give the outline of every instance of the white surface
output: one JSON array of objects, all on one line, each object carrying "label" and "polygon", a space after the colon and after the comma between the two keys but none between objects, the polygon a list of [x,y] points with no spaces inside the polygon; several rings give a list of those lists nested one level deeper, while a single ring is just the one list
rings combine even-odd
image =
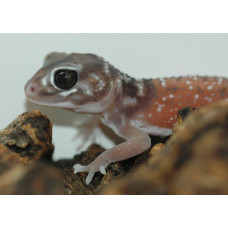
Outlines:
[{"label": "white surface", "polygon": [[1,72],[0,95],[1,115],[0,130],[8,124],[16,117],[26,110],[39,109],[49,117],[54,122],[53,139],[55,146],[55,151],[54,158],[72,157],[76,153],[75,148],[75,142],[71,141],[75,133],[74,127],[69,127],[76,114],[63,110],[43,107],[26,103],[23,89],[26,82],[41,66],[45,55],[52,51],[90,53],[98,54],[103,57],[116,67],[132,76],[140,78],[174,76],[185,75],[190,74],[228,76],[228,34],[0,34],[0,74]]}]

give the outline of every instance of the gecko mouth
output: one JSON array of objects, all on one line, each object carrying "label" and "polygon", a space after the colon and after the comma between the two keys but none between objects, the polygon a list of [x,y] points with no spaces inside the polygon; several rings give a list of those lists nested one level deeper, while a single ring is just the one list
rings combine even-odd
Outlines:
[{"label": "gecko mouth", "polygon": [[52,107],[63,108],[69,109],[74,108],[74,106],[71,102],[67,101],[60,100],[59,98],[49,98],[51,97],[47,98],[43,97],[44,98],[36,97],[32,96],[28,94],[26,94],[26,97],[29,102],[39,105]]},{"label": "gecko mouth", "polygon": [[38,88],[34,86],[29,84],[29,81],[25,86],[24,90],[25,92],[26,97],[29,102],[39,105],[52,107],[67,108],[73,108],[74,106],[71,102],[67,101],[65,101],[57,97],[50,97],[54,95],[55,94],[49,94],[45,93],[42,95]]}]

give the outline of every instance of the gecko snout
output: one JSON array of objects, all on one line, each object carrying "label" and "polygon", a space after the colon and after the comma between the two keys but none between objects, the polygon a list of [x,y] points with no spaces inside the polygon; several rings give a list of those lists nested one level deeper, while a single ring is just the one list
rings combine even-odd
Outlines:
[{"label": "gecko snout", "polygon": [[33,86],[30,87],[30,91],[31,93],[35,92],[36,88]]},{"label": "gecko snout", "polygon": [[25,94],[28,96],[33,96],[37,94],[39,90],[38,85],[34,85],[34,83],[32,83],[28,82],[25,86],[24,91],[25,89]]}]

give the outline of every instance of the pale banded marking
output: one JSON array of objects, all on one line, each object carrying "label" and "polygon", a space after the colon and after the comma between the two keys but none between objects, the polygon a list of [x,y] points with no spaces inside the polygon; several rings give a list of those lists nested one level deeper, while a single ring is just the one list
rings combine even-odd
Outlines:
[{"label": "pale banded marking", "polygon": [[77,92],[78,90],[76,87],[75,89],[67,90],[69,91],[64,91],[60,93],[59,94],[64,97],[65,97],[72,94]]},{"label": "pale banded marking", "polygon": [[133,97],[125,97],[123,100],[123,105],[128,106],[129,105],[133,105],[137,104],[137,100],[136,97],[131,98]]},{"label": "pale banded marking", "polygon": [[43,77],[41,81],[43,87],[44,85],[45,87],[48,85],[47,78],[47,77]]},{"label": "pale banded marking", "polygon": [[109,66],[110,65],[106,62],[105,61],[104,67],[105,73],[108,74],[110,73]]},{"label": "pale banded marking", "polygon": [[137,96],[140,97],[144,97],[146,95],[145,92],[145,86],[143,81],[139,81],[136,85],[137,85]]},{"label": "pale banded marking", "polygon": [[131,120],[130,122],[132,126],[138,127],[139,128],[149,134],[154,135],[164,136],[168,136],[172,134],[172,130],[169,128],[164,128],[156,126],[150,125],[149,126],[147,122],[147,124],[142,121],[138,120]]}]

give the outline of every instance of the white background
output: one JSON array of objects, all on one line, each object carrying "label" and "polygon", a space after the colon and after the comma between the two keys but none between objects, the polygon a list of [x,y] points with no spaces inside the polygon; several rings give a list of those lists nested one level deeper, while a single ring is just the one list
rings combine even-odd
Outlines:
[{"label": "white background", "polygon": [[46,54],[53,51],[87,53],[93,53],[103,57],[119,69],[132,76],[139,78],[178,76],[190,74],[228,76],[228,34],[0,34],[0,73],[1,77],[0,90],[1,117],[0,128],[2,129],[21,113],[27,110],[39,109],[50,118],[54,124],[53,133],[53,139],[55,146],[54,159],[70,157],[77,153],[75,146],[76,142],[72,140],[76,132],[75,128],[72,127],[72,122],[77,116],[73,113],[68,111],[52,108],[43,107],[26,102],[24,91],[24,86],[27,80],[32,77],[37,70],[42,66],[43,59]]},{"label": "white background", "polygon": [[[138,1],[132,0],[117,0],[113,1],[99,0],[66,0],[62,1],[50,0],[33,1],[29,0],[9,0],[1,1],[0,32],[125,32],[227,32],[227,0],[185,0],[142,0]],[[70,51],[84,47],[91,52],[96,48],[101,53],[106,52],[110,61],[115,59],[114,53],[118,53],[119,57],[124,56],[124,60],[116,58],[114,65],[136,75],[136,69],[142,75],[144,69],[146,76],[172,75],[192,73],[205,74],[227,75],[227,35],[218,34],[211,38],[206,35],[197,35],[193,38],[170,39],[163,35],[159,45],[150,36],[147,41],[137,38],[132,44],[131,40],[135,40],[132,36],[121,46],[114,45],[119,39],[112,40],[111,44],[107,44],[99,39],[95,42],[91,39],[90,45],[76,42],[76,38],[72,37],[72,43],[61,44],[54,39],[38,39],[36,43],[23,39],[18,43],[15,38],[10,40],[0,38],[1,72],[0,95],[1,113],[1,126],[6,125],[23,110],[25,110],[22,90],[25,82],[41,64],[41,60],[48,50],[61,50],[66,49]],[[89,196],[51,196],[17,196],[1,196],[1,223],[5,228],[12,227],[42,227],[44,223],[48,227],[70,227],[74,226],[87,227],[95,226],[104,227],[146,227],[150,226],[158,228],[169,227],[227,227],[227,205],[228,201],[226,196]],[[54,128],[54,141],[58,134]],[[141,62],[133,65],[135,58]],[[100,46],[93,46],[99,42]],[[147,59],[149,53],[151,59]],[[58,142],[56,141],[58,153]]]}]

